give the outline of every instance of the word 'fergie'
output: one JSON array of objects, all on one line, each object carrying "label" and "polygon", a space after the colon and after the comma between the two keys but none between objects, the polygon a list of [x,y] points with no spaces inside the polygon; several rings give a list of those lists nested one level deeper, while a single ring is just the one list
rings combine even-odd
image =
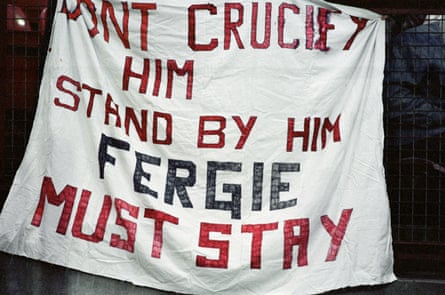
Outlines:
[{"label": "word 'fergie'", "polygon": [[[123,159],[126,166],[134,160],[134,168],[132,178],[134,192],[144,194],[156,198],[161,194],[152,187],[152,183],[164,182],[164,203],[173,205],[174,195],[178,197],[183,208],[194,208],[193,194],[188,191],[195,186],[202,186],[196,183],[199,178],[197,177],[198,169],[202,169],[194,161],[178,159],[167,159],[167,172],[161,165],[161,157],[140,152],[136,150],[132,151],[132,147],[129,142],[102,134],[98,149],[99,179],[105,179],[105,168],[112,166],[120,170],[121,164],[117,162],[117,158]],[[205,209],[229,211],[232,219],[242,219],[242,203],[247,202],[245,187],[249,185],[238,180],[225,182],[220,179],[222,173],[236,177],[245,172],[242,162],[226,161],[222,162],[214,161],[207,161],[206,165],[205,204]],[[271,166],[270,181],[270,211],[281,210],[292,207],[297,206],[297,197],[287,200],[282,200],[281,193],[290,191],[291,183],[282,180],[285,173],[300,173],[300,162],[272,162]],[[251,211],[262,211],[264,179],[265,175],[265,162],[254,162],[252,166],[251,199]],[[216,192],[220,189],[225,194],[229,195],[230,200],[220,200]],[[124,155],[131,157],[126,159]]]}]

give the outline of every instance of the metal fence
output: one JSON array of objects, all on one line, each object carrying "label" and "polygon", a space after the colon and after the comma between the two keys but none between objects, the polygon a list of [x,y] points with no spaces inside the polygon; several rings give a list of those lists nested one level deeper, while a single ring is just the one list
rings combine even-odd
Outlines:
[{"label": "metal fence", "polygon": [[1,175],[0,190],[1,195],[0,200],[4,201],[13,177],[22,158],[32,124],[38,95],[39,79],[43,57],[43,52],[48,5],[46,0],[8,0],[0,10],[2,11],[1,34],[1,84],[0,140]]},{"label": "metal fence", "polygon": [[[383,95],[385,107],[385,130],[387,137],[385,148],[385,163],[392,216],[392,224],[396,263],[396,274],[403,276],[445,278],[445,132],[445,98],[444,94],[445,88],[445,17],[419,14],[409,16],[398,14],[387,17],[387,61]],[[48,26],[54,1],[40,0],[9,0],[4,5],[7,9],[0,9],[0,19],[1,49],[0,93],[2,105],[0,111],[0,207],[5,200],[14,175],[22,158],[31,128],[38,94],[38,85],[48,32]]]},{"label": "metal fence", "polygon": [[398,271],[407,274],[433,274],[444,277],[445,271],[445,116],[445,17],[438,15],[415,14],[410,15],[394,15],[387,20],[387,53],[384,90],[386,140],[385,145],[385,161],[388,189],[391,204],[393,236],[395,242]]}]

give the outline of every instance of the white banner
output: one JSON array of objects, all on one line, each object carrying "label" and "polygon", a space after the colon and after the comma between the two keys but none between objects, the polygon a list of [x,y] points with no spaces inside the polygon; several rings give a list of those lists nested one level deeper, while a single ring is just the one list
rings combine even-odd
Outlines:
[{"label": "white banner", "polygon": [[282,2],[252,1],[223,2],[194,0],[130,1],[60,0],[57,7],[34,126],[27,150],[0,218],[0,250],[88,272],[165,290],[197,294],[297,294],[316,293],[348,286],[379,284],[394,281],[389,211],[383,167],[382,88],[384,57],[384,23],[379,16],[370,12],[320,1],[291,0]]}]

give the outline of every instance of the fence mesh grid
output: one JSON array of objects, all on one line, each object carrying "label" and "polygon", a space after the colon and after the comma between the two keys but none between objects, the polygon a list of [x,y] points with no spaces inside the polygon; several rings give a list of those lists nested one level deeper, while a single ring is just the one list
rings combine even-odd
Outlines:
[{"label": "fence mesh grid", "polygon": [[[445,132],[445,105],[444,101],[445,69],[444,20],[441,16],[411,15],[395,15],[387,18],[387,58],[383,96],[385,108],[385,130],[387,137],[385,148],[385,164],[392,217],[392,224],[396,261],[396,271],[400,274],[414,273],[418,275],[424,272],[445,278]],[[6,12],[0,16],[6,19],[1,22],[5,28],[1,29],[3,41],[2,52],[6,55],[2,63],[4,70],[2,74],[2,98],[3,104],[0,115],[0,207],[5,200],[14,175],[22,158],[31,128],[38,94],[38,86],[44,50],[43,46],[48,4],[54,5],[54,1],[40,0],[8,0]]]},{"label": "fence mesh grid", "polygon": [[445,119],[445,99],[444,94],[445,70],[444,19],[440,16],[415,15],[417,16],[401,16],[396,20],[388,21],[387,60],[384,90],[386,139],[385,158],[388,188],[391,204],[393,229],[395,241],[412,242],[445,243]]},{"label": "fence mesh grid", "polygon": [[1,168],[1,175],[0,190],[3,202],[5,198],[15,172],[22,158],[33,120],[38,91],[40,65],[42,61],[42,53],[41,48],[44,32],[47,7],[47,0],[21,0],[13,1],[9,0],[3,5],[5,21],[1,22],[7,27],[2,29],[2,50],[4,60],[2,64],[4,78],[2,82],[4,91],[1,95],[3,101],[0,118]]}]

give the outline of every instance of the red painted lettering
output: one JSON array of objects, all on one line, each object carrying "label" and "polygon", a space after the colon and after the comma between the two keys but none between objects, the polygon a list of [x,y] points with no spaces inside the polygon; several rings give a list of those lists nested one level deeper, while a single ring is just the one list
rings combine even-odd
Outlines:
[{"label": "red painted lettering", "polygon": [[322,139],[322,148],[325,148],[327,141],[327,132],[332,132],[333,130],[333,141],[336,142],[342,141],[341,140],[340,125],[340,121],[341,115],[338,115],[333,125],[328,118],[325,118],[323,124],[321,133]]},{"label": "red painted lettering", "polygon": [[353,209],[343,209],[340,219],[337,226],[333,223],[331,219],[326,215],[321,217],[321,221],[324,227],[331,237],[331,244],[325,261],[335,261],[340,247],[346,231],[347,226],[349,222]]},{"label": "red painted lettering", "polygon": [[139,93],[146,93],[149,75],[150,65],[150,60],[148,59],[144,59],[143,62],[143,73],[141,74],[135,72],[131,70],[131,67],[133,59],[131,56],[126,56],[123,76],[122,87],[123,90],[128,90],[129,88],[129,81],[130,77],[137,78],[135,79],[140,79],[141,81],[139,88]]},{"label": "red painted lettering", "polygon": [[298,39],[294,39],[291,43],[288,43],[284,42],[284,38],[285,12],[286,10],[290,10],[295,14],[299,14],[299,9],[296,5],[287,3],[281,3],[279,7],[279,14],[278,39],[278,43],[281,48],[288,48],[293,49],[297,48],[299,44],[299,40]]},{"label": "red painted lettering", "polygon": [[92,242],[97,243],[103,240],[108,219],[111,209],[112,205],[112,201],[110,196],[106,195],[104,197],[102,208],[99,215],[94,232],[90,234],[86,234],[82,232],[82,228],[84,221],[90,198],[91,192],[87,190],[83,190],[81,196],[78,206],[72,229],[73,236],[88,241]]},{"label": "red painted lettering", "polygon": [[95,97],[97,95],[102,95],[102,91],[98,89],[92,87],[86,84],[82,84],[82,89],[87,89],[85,90],[89,91],[90,95],[87,108],[87,116],[88,118],[92,116],[91,115],[94,103]]},{"label": "red painted lettering", "polygon": [[128,25],[129,17],[128,2],[122,2],[123,13],[122,22],[122,29],[120,28],[114,13],[114,8],[109,1],[103,1],[102,3],[101,18],[104,29],[104,40],[109,43],[109,32],[107,20],[107,16],[108,14],[115,29],[117,34],[125,48],[130,48],[130,45],[128,37]]},{"label": "red painted lettering", "polygon": [[293,140],[295,137],[299,137],[303,138],[302,151],[307,151],[308,147],[309,138],[310,130],[310,118],[305,118],[304,123],[304,130],[302,131],[296,131],[294,130],[295,120],[294,118],[289,118],[288,121],[288,126],[287,147],[287,151],[290,152],[293,150]]},{"label": "red painted lettering", "polygon": [[293,151],[294,139],[297,138],[302,138],[302,151],[304,152],[308,151],[309,144],[311,141],[311,151],[315,153],[318,149],[319,143],[319,139],[321,136],[321,149],[325,148],[327,144],[327,136],[328,132],[333,133],[332,141],[337,142],[341,141],[340,125],[340,121],[341,115],[338,115],[333,125],[328,117],[324,118],[322,125],[321,123],[322,119],[318,117],[312,118],[308,117],[304,119],[304,125],[303,130],[295,130],[295,118],[288,118],[288,122],[287,143],[286,151],[289,152]]},{"label": "red painted lettering", "polygon": [[168,60],[167,62],[168,76],[166,98],[171,98],[172,94],[173,78],[173,73],[182,76],[187,76],[186,99],[192,99],[193,82],[194,62],[190,60],[185,61],[183,68],[179,68],[175,60]]},{"label": "red painted lettering", "polygon": [[257,118],[256,116],[252,117],[250,117],[248,122],[246,126],[242,121],[241,117],[237,116],[232,116],[233,119],[236,123],[241,133],[241,135],[235,149],[242,149],[253,127],[255,123]]},{"label": "red painted lettering", "polygon": [[[297,266],[304,266],[308,264],[307,255],[307,251],[309,235],[309,219],[305,218],[301,219],[286,220],[284,226],[284,250],[283,265],[283,269],[288,269],[292,267],[293,253],[293,247],[298,244],[298,251]],[[297,236],[294,231],[295,226],[299,228],[299,233]]]},{"label": "red painted lettering", "polygon": [[188,45],[192,50],[197,51],[208,51],[212,50],[217,47],[218,43],[218,39],[213,38],[206,44],[196,44],[196,10],[205,10],[209,11],[211,15],[217,15],[217,9],[215,5],[211,4],[196,4],[190,6],[188,10],[188,20],[189,24],[188,35]]},{"label": "red painted lettering", "polygon": [[125,131],[127,135],[129,135],[130,123],[131,122],[132,122],[135,130],[136,130],[140,140],[144,142],[147,141],[147,115],[148,111],[146,110],[141,110],[141,122],[139,123],[135,113],[134,109],[129,107],[126,107],[125,114]]},{"label": "red painted lettering", "polygon": [[148,10],[156,10],[157,6],[155,3],[132,3],[132,8],[140,10],[141,14],[141,25],[140,29],[141,45],[141,50],[147,51],[148,47],[148,36],[149,14]]},{"label": "red painted lettering", "polygon": [[[241,26],[243,23],[244,8],[241,3],[225,3],[224,34],[224,49],[226,50],[230,49],[231,39],[232,33],[239,48],[243,49],[244,47],[242,42],[237,28]],[[238,14],[238,19],[232,22],[232,10],[236,10]]]},{"label": "red painted lettering", "polygon": [[306,8],[306,19],[305,23],[306,35],[306,49],[312,50],[313,49],[314,37],[314,20],[313,22],[314,7],[311,5],[307,5]]},{"label": "red painted lettering", "polygon": [[252,224],[242,225],[241,231],[244,233],[248,232],[252,233],[251,254],[251,269],[261,269],[261,258],[262,248],[263,232],[266,231],[276,230],[278,227],[278,222],[273,223],[265,224]]},{"label": "red painted lettering", "polygon": [[[169,113],[154,112],[153,117],[153,128],[152,132],[153,132],[152,140],[154,144],[159,144],[170,145],[172,142],[172,138],[173,122],[172,117]],[[159,132],[161,124],[160,121],[161,119],[165,122],[164,127],[164,137],[163,139],[159,138]]]},{"label": "red painted lettering", "polygon": [[262,43],[257,42],[257,34],[258,12],[258,3],[254,2],[252,3],[252,7],[251,40],[251,44],[253,48],[265,49],[269,48],[270,44],[271,26],[271,19],[272,3],[268,2],[265,3],[265,18],[264,39]]},{"label": "red painted lettering", "polygon": [[115,126],[117,127],[121,127],[121,119],[119,113],[119,106],[116,104],[114,102],[110,94],[107,94],[107,97],[105,105],[105,119],[104,124],[109,125],[110,123],[110,115],[114,115],[115,117]]},{"label": "red painted lettering", "polygon": [[61,12],[66,14],[68,19],[73,20],[77,20],[77,19],[82,13],[81,8],[81,4],[84,3],[83,7],[86,8],[91,18],[91,23],[93,24],[92,28],[89,28],[88,30],[90,37],[93,37],[99,33],[99,31],[97,27],[97,18],[95,13],[96,9],[94,3],[89,0],[77,0],[77,4],[74,10],[75,11],[68,11],[66,3],[66,0],[64,0],[62,6]]},{"label": "red painted lettering", "polygon": [[62,191],[58,194],[57,194],[51,177],[44,177],[42,183],[39,202],[33,217],[31,224],[37,227],[39,227],[41,223],[43,216],[46,199],[50,205],[60,206],[63,202],[64,204],[63,209],[57,228],[56,232],[65,235],[67,230],[68,225],[71,217],[73,206],[74,200],[77,192],[77,188],[69,185],[66,185]]},{"label": "red painted lettering", "polygon": [[115,202],[116,214],[117,212],[116,220],[115,224],[124,227],[126,231],[127,235],[127,240],[122,239],[120,235],[116,234],[112,234],[111,237],[110,246],[126,250],[132,253],[134,252],[134,247],[137,227],[137,223],[128,220],[122,217],[122,210],[126,210],[130,216],[136,219],[138,219],[139,207],[130,204],[123,200],[116,198],[114,204]]},{"label": "red painted lettering", "polygon": [[173,216],[163,212],[157,210],[151,209],[146,208],[144,214],[144,218],[150,218],[155,220],[154,231],[152,250],[151,256],[155,258],[160,258],[162,249],[163,239],[163,226],[165,221],[177,225],[179,221],[179,219]]},{"label": "red painted lettering", "polygon": [[343,50],[349,50],[358,34],[365,28],[368,21],[368,19],[360,18],[353,16],[351,16],[352,21],[357,25],[357,27],[355,31],[348,41],[347,42],[344,47]]},{"label": "red painted lettering", "polygon": [[74,86],[77,91],[81,91],[81,86],[79,82],[74,80],[68,76],[62,75],[57,80],[57,89],[71,96],[73,100],[71,104],[66,103],[61,101],[58,97],[54,98],[54,104],[57,106],[65,108],[72,111],[77,111],[78,109],[79,104],[80,100],[79,96],[74,93],[70,90],[65,88],[64,86],[64,82],[67,82]]},{"label": "red painted lettering", "polygon": [[321,120],[321,118],[317,117],[315,117],[314,120],[314,125],[312,134],[312,138],[311,151],[317,151],[317,140],[320,128]]},{"label": "red painted lettering", "polygon": [[229,246],[229,240],[209,240],[209,232],[218,232],[222,234],[231,235],[231,224],[219,224],[205,223],[201,222],[199,244],[200,247],[219,249],[219,254],[218,259],[209,259],[205,256],[199,255],[196,256],[196,265],[199,267],[226,268],[228,268]]},{"label": "red painted lettering", "polygon": [[327,9],[323,8],[319,8],[318,17],[317,19],[319,28],[319,33],[320,37],[315,44],[315,48],[320,50],[322,51],[326,51],[330,49],[327,45],[327,34],[328,30],[334,30],[335,28],[334,24],[329,23],[329,17],[331,13],[331,11]]},{"label": "red painted lettering", "polygon": [[[226,121],[224,117],[220,116],[201,116],[199,121],[198,146],[200,148],[220,148],[224,147],[225,143],[225,135],[223,131],[226,126]],[[206,129],[205,124],[207,122],[215,122],[219,124],[219,126],[217,129],[209,130]],[[218,138],[217,142],[212,143],[208,143],[204,142],[204,137],[212,135]]]}]

